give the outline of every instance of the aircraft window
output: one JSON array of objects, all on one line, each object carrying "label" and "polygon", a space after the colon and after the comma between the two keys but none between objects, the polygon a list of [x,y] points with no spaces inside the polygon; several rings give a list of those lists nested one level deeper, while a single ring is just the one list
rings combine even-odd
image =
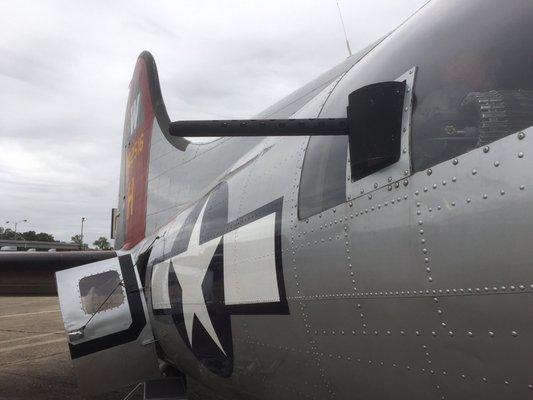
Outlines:
[{"label": "aircraft window", "polygon": [[301,219],[309,217],[346,201],[346,166],[347,158],[348,140],[346,136],[316,136],[310,138],[305,157],[301,176],[298,205],[298,214]]},{"label": "aircraft window", "polygon": [[90,315],[98,311],[102,311],[118,307],[124,303],[125,298],[119,275],[116,271],[107,271],[102,273],[85,277],[79,281],[79,286],[82,303],[82,307],[85,313]]},{"label": "aircraft window", "polygon": [[[531,23],[525,21],[532,17],[531,7],[527,6],[528,17],[524,17],[524,23],[504,23],[509,13],[523,13],[527,9],[496,2],[481,19],[477,15],[468,22],[438,33],[438,39],[427,38],[426,56],[422,58],[415,88],[417,103],[413,117],[412,150],[414,169],[418,171],[490,143],[533,125],[533,48]],[[508,20],[516,21],[516,17]]]},{"label": "aircraft window", "polygon": [[337,115],[346,105],[347,96],[355,90],[369,84],[393,80],[415,66],[417,71],[415,80],[411,137],[411,148],[412,168],[415,173],[533,125],[533,9],[530,0],[489,1],[485,0],[447,0],[430,2],[410,21],[388,37],[350,70],[339,83],[325,105],[321,115]]}]

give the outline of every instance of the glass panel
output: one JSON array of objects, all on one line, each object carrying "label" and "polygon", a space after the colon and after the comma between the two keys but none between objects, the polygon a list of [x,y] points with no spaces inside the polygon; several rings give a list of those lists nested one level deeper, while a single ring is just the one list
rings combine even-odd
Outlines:
[{"label": "glass panel", "polygon": [[431,40],[431,51],[427,49],[429,56],[420,67],[419,79],[424,79],[426,85],[414,88],[418,101],[413,120],[413,157],[415,170],[424,169],[533,125],[533,47],[531,23],[523,23],[523,13],[533,16],[533,7],[514,7],[503,2],[496,6],[491,4],[478,10],[484,14],[482,18],[473,17],[471,21],[448,31],[437,40]]},{"label": "glass panel", "polygon": [[305,156],[301,178],[299,196],[299,218],[306,218],[313,215],[335,206],[346,201],[346,169],[348,142],[347,136],[316,136],[311,138]]},{"label": "glass panel", "polygon": [[125,298],[123,289],[119,275],[116,271],[106,271],[106,272],[85,277],[80,280],[79,285],[80,292],[82,303],[82,307],[85,313],[91,315],[98,311],[103,311],[118,307],[124,303]]},{"label": "glass panel", "polygon": [[430,2],[416,15],[386,39],[350,70],[337,86],[323,109],[323,116],[334,117],[345,109],[348,94],[365,85],[378,82],[393,80],[414,66],[418,67],[414,89],[414,105],[411,138],[413,171],[419,171],[496,140],[533,124],[533,15],[533,2],[529,0],[488,1],[484,0],[446,0]]}]

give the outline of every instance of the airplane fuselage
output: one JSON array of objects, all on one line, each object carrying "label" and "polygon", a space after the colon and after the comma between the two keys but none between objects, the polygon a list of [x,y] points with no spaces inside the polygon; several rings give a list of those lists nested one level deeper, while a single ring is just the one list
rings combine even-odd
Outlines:
[{"label": "airplane fuselage", "polygon": [[[68,302],[79,294],[67,284],[75,279],[83,281],[87,268],[63,276],[62,308],[76,365],[83,367],[107,364],[96,377],[101,380],[121,353],[138,366],[150,358],[155,366],[145,373],[133,369],[121,374],[125,382],[135,382],[157,373],[156,356],[184,374],[234,398],[304,399],[522,399],[533,395],[533,379],[530,366],[533,345],[530,309],[533,304],[532,236],[533,222],[533,74],[531,39],[532,6],[529,0],[498,2],[446,0],[430,3],[398,29],[259,114],[257,120],[297,119],[304,125],[305,120],[346,119],[350,125],[348,134],[271,137],[231,137],[224,122],[218,124],[225,137],[200,145],[173,133],[162,99],[153,57],[141,53],[132,82],[125,127],[116,244],[122,248],[116,260],[98,264],[99,274],[125,293],[116,297],[117,305],[96,316],[93,326],[78,328],[87,316]],[[392,124],[380,120],[380,115],[394,115]]]}]

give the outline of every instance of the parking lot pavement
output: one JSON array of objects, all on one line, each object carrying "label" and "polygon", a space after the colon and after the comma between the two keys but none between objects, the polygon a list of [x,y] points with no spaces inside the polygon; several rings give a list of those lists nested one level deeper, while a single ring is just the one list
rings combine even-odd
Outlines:
[{"label": "parking lot pavement", "polygon": [[[83,397],[77,388],[77,384],[69,354],[68,346],[63,326],[57,297],[29,296],[0,296],[0,400],[23,400],[31,399],[44,400],[79,399]],[[189,398],[206,400],[218,398],[213,392],[189,379]],[[131,387],[109,393],[92,399],[105,400],[123,399],[132,389]],[[130,399],[142,399],[141,390],[138,390]]]}]

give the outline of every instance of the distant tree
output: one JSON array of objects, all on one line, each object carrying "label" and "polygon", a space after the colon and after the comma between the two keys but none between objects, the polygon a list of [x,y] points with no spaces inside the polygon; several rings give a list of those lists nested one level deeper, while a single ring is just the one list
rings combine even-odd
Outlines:
[{"label": "distant tree", "polygon": [[28,231],[20,234],[19,236],[28,241],[33,241],[37,240],[36,237],[37,236],[35,231]]},{"label": "distant tree", "polygon": [[107,238],[102,236],[103,237],[100,237],[93,243],[98,249],[103,250],[107,250],[111,249],[111,246]]},{"label": "distant tree", "polygon": [[57,240],[54,239],[54,236],[48,233],[43,232],[39,232],[41,233],[36,234],[36,240],[41,241],[49,242],[53,242]]},{"label": "distant tree", "polygon": [[37,233],[34,231],[28,231],[21,233],[17,233],[17,238],[19,239],[23,239],[27,241],[38,241],[53,242],[55,241],[53,235],[43,232]]},{"label": "distant tree", "polygon": [[83,247],[83,243],[82,240],[81,235],[78,234],[71,237],[71,242],[79,245],[80,249]]},{"label": "distant tree", "polygon": [[54,236],[51,234],[43,232],[37,233],[34,231],[19,232],[15,233],[12,229],[0,227],[0,240],[11,240],[16,239],[21,240],[32,241],[36,241],[55,242]]},{"label": "distant tree", "polygon": [[[9,228],[4,229],[3,227],[2,230],[0,234],[0,239],[5,240],[11,240],[15,239],[15,234],[13,230]],[[17,235],[18,237],[18,234]]]}]

